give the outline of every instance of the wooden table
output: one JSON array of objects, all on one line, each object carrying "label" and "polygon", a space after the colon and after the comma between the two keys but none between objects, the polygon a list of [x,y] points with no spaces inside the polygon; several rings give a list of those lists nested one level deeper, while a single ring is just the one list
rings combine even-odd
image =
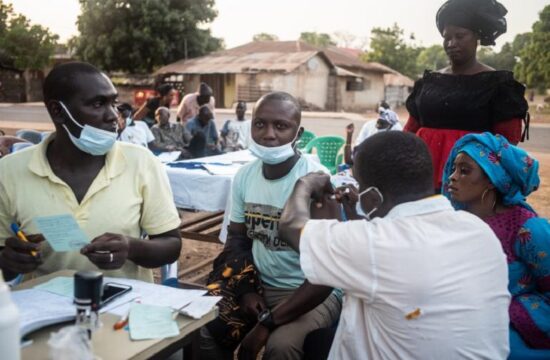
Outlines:
[{"label": "wooden table", "polygon": [[[149,359],[164,359],[179,349],[184,348],[185,359],[196,358],[198,351],[198,330],[217,316],[217,307],[202,318],[198,320],[191,319],[182,315],[178,316],[177,321],[180,331],[179,335],[171,338],[137,341],[130,340],[129,333],[124,330],[114,331],[113,327],[114,323],[119,320],[118,316],[106,313],[100,315],[101,328],[92,334],[92,343],[94,354],[103,360],[115,360],[130,359],[134,360]],[[49,350],[47,342],[52,331],[56,331],[67,324],[58,324],[38,330],[27,336],[34,343],[22,349],[22,359],[36,360],[43,359],[49,359]],[[74,271],[67,270],[57,272],[28,281],[16,287],[16,290],[27,289],[59,276],[74,276]]]}]

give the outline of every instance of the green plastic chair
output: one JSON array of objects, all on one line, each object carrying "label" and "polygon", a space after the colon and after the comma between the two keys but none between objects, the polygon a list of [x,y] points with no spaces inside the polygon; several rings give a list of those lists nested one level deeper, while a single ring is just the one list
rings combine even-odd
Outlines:
[{"label": "green plastic chair", "polygon": [[305,148],[310,141],[316,138],[316,135],[312,132],[306,130],[305,129],[300,138],[297,142],[296,144],[297,148],[301,150]]},{"label": "green plastic chair", "polygon": [[314,139],[310,141],[306,147],[304,152],[311,154],[314,147],[320,160],[321,164],[328,168],[332,175],[337,172],[337,168],[336,161],[338,153],[340,149],[345,143],[344,137],[336,136],[321,136]]}]

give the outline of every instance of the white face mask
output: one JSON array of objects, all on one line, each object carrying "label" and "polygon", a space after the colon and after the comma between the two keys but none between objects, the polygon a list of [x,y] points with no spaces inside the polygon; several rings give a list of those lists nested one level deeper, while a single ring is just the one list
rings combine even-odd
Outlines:
[{"label": "white face mask", "polygon": [[77,148],[86,153],[97,156],[106,154],[112,147],[116,141],[117,136],[117,132],[111,132],[87,125],[87,124],[83,126],[76,121],[63,102],[59,101],[59,102],[71,120],[79,127],[83,129],[78,139],[68,129],[65,124],[62,125],[69,136],[70,139]]},{"label": "white face mask", "polygon": [[292,141],[286,144],[276,147],[268,147],[261,145],[257,143],[251,138],[251,143],[248,148],[253,155],[257,157],[265,163],[271,165],[279,164],[285,161],[291,157],[295,154],[294,144],[298,136],[299,130],[296,135]]},{"label": "white face mask", "polygon": [[370,215],[371,216],[374,212],[378,210],[378,207],[375,207],[367,213],[364,212],[362,208],[361,201],[361,196],[365,194],[370,191],[375,191],[378,195],[380,198],[380,204],[382,204],[384,200],[383,196],[377,187],[370,187],[358,194],[358,200],[356,204],[356,210],[357,214],[366,218],[366,220],[370,221],[371,219]]}]

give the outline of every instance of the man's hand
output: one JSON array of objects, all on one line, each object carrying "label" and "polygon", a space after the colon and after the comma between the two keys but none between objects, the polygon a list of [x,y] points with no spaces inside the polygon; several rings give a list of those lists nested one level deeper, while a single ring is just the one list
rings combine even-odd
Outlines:
[{"label": "man's hand", "polygon": [[357,214],[356,205],[358,201],[358,189],[354,185],[350,184],[345,185],[335,189],[335,199],[342,204],[346,217],[350,220],[359,219],[363,218]]},{"label": "man's hand", "polygon": [[239,306],[241,311],[248,317],[253,320],[257,319],[259,313],[268,308],[265,303],[264,298],[260,295],[256,293],[248,293],[241,296],[239,300]]},{"label": "man's hand", "polygon": [[334,190],[330,181],[330,177],[328,174],[319,171],[308,174],[298,180],[298,185],[311,195],[310,196],[315,200],[314,201],[322,204],[324,196],[327,194],[333,194]]},{"label": "man's hand", "polygon": [[[11,237],[6,239],[4,248],[0,254],[0,266],[1,268],[14,273],[21,274],[29,273],[34,271],[43,263],[40,243],[45,240],[42,234],[37,234],[35,235],[25,235],[30,242],[27,242],[15,237]],[[35,255],[30,254],[34,251]]]},{"label": "man's hand", "polygon": [[128,258],[130,251],[130,243],[133,238],[118,234],[106,233],[97,237],[88,245],[84,246],[81,250],[81,254],[85,255],[94,264],[101,269],[108,270],[118,269],[122,267]]},{"label": "man's hand", "polygon": [[270,334],[268,329],[260,324],[257,324],[245,337],[242,341],[238,353],[238,360],[256,360],[257,355],[260,351],[266,344]]}]

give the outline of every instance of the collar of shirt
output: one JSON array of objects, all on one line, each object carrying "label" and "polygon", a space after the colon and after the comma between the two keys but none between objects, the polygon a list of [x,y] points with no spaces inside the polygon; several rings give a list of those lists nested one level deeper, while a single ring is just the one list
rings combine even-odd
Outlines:
[{"label": "collar of shirt", "polygon": [[435,195],[419,200],[400,204],[391,209],[389,213],[383,219],[395,219],[405,217],[415,216],[447,210],[454,210],[454,209],[446,197],[439,195]]},{"label": "collar of shirt", "polygon": [[[48,146],[54,139],[56,133],[52,131],[41,143],[37,145],[37,148],[28,164],[29,170],[39,176],[43,177],[47,177],[52,181],[60,183],[64,183],[53,172],[47,158],[46,153]],[[111,150],[107,153],[104,167],[107,177],[107,181],[123,173],[126,166],[126,160],[124,154],[119,148],[121,146],[116,141]]]}]

